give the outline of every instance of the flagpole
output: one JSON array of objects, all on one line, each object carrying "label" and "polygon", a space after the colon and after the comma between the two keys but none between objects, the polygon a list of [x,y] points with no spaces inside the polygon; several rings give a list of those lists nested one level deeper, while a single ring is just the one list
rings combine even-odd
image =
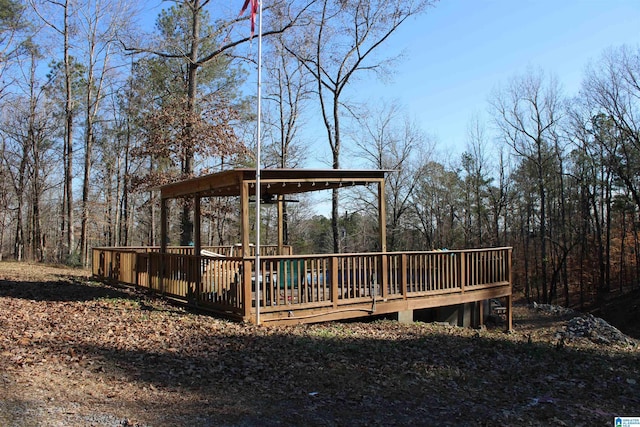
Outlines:
[{"label": "flagpole", "polygon": [[[257,0],[259,5],[258,40],[257,99],[257,124],[256,137],[257,141],[256,148],[256,190],[255,195],[256,223],[255,227],[256,233],[255,266],[255,272],[254,272],[256,292],[256,324],[260,325],[260,301],[261,303],[260,292],[261,285],[260,276],[260,230],[261,214],[260,210],[261,202],[260,186],[261,152],[261,95],[262,73],[262,0]],[[270,282],[265,285],[270,286]],[[265,276],[264,281],[268,280]]]}]

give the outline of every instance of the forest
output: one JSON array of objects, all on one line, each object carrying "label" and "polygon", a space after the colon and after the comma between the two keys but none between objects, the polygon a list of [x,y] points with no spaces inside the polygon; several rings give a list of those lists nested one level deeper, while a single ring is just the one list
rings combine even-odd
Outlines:
[{"label": "forest", "polygon": [[[492,123],[470,120],[465,152],[455,157],[439,154],[435,141],[397,103],[384,101],[375,106],[350,101],[349,86],[357,79],[376,79],[393,74],[393,63],[401,59],[383,48],[402,25],[438,5],[432,0],[349,0],[277,0],[265,5],[262,15],[262,168],[355,168],[388,170],[386,191],[388,251],[513,246],[513,286],[526,300],[584,308],[611,292],[637,288],[640,275],[640,48],[628,46],[611,47],[586,67],[579,93],[566,95],[553,75],[535,68],[499,84],[486,106]],[[254,2],[223,5],[205,0],[158,2],[157,17],[144,16],[138,2],[122,0],[0,0],[0,165],[0,260],[25,260],[87,267],[93,246],[152,246],[160,244],[158,185],[231,168],[255,168],[257,31]],[[365,188],[335,191],[320,200],[304,196],[286,204],[286,239],[296,253],[359,252],[378,251],[376,193]],[[203,201],[202,245],[225,245],[238,243],[238,201],[214,198]],[[170,244],[188,245],[193,241],[193,207],[185,202],[170,207]],[[275,210],[263,209],[261,242],[275,241]],[[322,144],[327,154],[321,167],[309,155],[310,144]],[[322,142],[311,139],[304,130],[314,118],[322,130]]]}]

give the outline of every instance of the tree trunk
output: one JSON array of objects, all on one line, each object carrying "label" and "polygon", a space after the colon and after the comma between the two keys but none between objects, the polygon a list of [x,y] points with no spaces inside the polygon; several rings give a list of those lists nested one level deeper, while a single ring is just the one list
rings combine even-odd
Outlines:
[{"label": "tree trunk", "polygon": [[[73,151],[74,111],[73,104],[72,75],[70,55],[69,30],[69,1],[65,0],[64,5],[64,26],[63,35],[64,39],[63,46],[65,81],[65,119],[64,164],[64,189],[66,208],[62,207],[64,212],[66,209],[66,252],[62,255],[69,261],[74,251],[74,221],[73,186]],[[63,221],[61,226],[64,234],[65,221]]]}]

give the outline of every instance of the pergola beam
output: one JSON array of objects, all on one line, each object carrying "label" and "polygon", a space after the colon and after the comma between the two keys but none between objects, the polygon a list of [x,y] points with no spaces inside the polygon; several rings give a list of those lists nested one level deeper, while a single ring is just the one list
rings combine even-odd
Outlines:
[{"label": "pergola beam", "polygon": [[[384,186],[385,170],[304,169],[265,169],[260,171],[260,194],[275,196],[278,201],[278,247],[281,254],[284,246],[283,221],[283,197],[287,195],[365,185],[377,185],[381,251],[386,251],[386,216]],[[256,195],[256,169],[237,169],[217,173],[169,184],[160,187],[163,214],[166,222],[166,200],[176,198],[195,198],[196,213],[194,220],[195,230],[194,243],[197,250],[201,248],[200,233],[200,200],[204,197],[240,197],[242,258],[250,258],[250,214],[249,209],[250,197]],[[163,243],[166,239],[166,223],[162,234]]]}]

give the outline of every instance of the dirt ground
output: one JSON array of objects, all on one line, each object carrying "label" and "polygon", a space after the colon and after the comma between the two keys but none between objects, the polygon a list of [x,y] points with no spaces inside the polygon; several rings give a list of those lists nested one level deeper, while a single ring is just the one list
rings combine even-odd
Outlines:
[{"label": "dirt ground", "polygon": [[575,313],[555,312],[522,306],[515,307],[515,331],[507,335],[501,325],[476,330],[426,323],[402,324],[389,320],[276,327],[262,327],[233,323],[184,309],[131,289],[109,286],[91,280],[85,271],[0,261],[0,426],[383,426],[398,425],[431,426],[589,426],[611,426],[615,416],[640,416],[640,348],[637,340],[611,341],[595,340],[593,335],[574,338],[566,334]]}]

